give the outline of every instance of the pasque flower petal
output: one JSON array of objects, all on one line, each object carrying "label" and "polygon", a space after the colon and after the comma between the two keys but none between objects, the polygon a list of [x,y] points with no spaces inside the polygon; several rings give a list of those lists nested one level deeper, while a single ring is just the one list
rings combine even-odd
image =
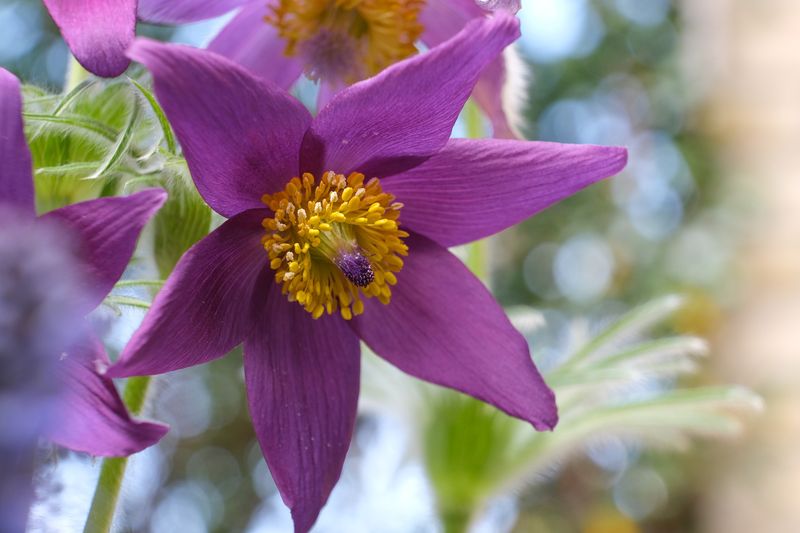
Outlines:
[{"label": "pasque flower petal", "polygon": [[269,12],[268,3],[259,1],[246,6],[224,27],[208,46],[209,50],[229,58],[258,76],[269,80],[279,87],[287,90],[303,73],[303,66],[300,61],[285,55],[286,41],[279,36],[275,27],[264,21]]},{"label": "pasque flower petal", "polygon": [[426,381],[458,390],[495,406],[511,415],[527,421],[540,430],[553,429],[558,419],[554,396],[535,367],[524,338],[510,323],[503,310],[479,280],[454,256],[444,248],[420,235],[412,235],[406,240],[410,250],[403,269],[397,274],[398,284],[392,288],[392,300],[388,306],[371,299],[366,300],[364,314],[354,318],[352,324],[355,330],[376,353],[405,372]]},{"label": "pasque flower petal", "polygon": [[360,351],[358,339],[339,316],[326,316],[315,321],[301,306],[287,300],[277,285],[273,285],[261,319],[245,342],[245,375],[250,412],[261,447],[275,482],[285,503],[291,508],[296,533],[305,533],[310,529],[339,477],[353,432],[359,391]]},{"label": "pasque flower petal", "polygon": [[106,197],[82,202],[66,206],[45,214],[41,218],[71,229],[75,238],[84,268],[84,275],[89,285],[86,292],[87,306],[90,311],[102,302],[122,275],[135,249],[136,243],[144,226],[166,200],[166,193],[160,189],[148,189],[132,195],[123,197]]},{"label": "pasque flower petal", "polygon": [[222,356],[242,342],[252,327],[257,311],[263,306],[272,277],[261,241],[262,232],[261,221],[268,214],[268,210],[251,210],[233,217],[186,252],[156,297],[140,328],[135,332],[116,364],[108,370],[108,374],[114,377],[158,374],[206,362]]},{"label": "pasque flower petal", "polygon": [[[472,19],[486,17],[486,11],[479,6],[476,0],[440,0],[427,2],[420,17],[425,29],[421,39],[429,47],[436,46],[452,37]],[[472,96],[490,120],[492,124],[494,138],[515,138],[516,136],[510,126],[503,108],[502,98],[504,85],[506,81],[505,58],[501,55],[494,59],[484,70],[475,86]]]},{"label": "pasque flower petal", "polygon": [[439,152],[420,165],[399,175],[382,180],[382,186],[404,204],[400,219],[402,224],[448,247],[473,241],[498,232],[523,220],[595,182],[618,173],[626,164],[627,152],[624,148],[539,142],[488,139],[484,140],[453,139]]},{"label": "pasque flower petal", "polygon": [[138,17],[142,20],[153,23],[164,24],[179,24],[198,21],[219,16],[248,3],[253,0],[138,0]]},{"label": "pasque flower petal", "polygon": [[356,84],[337,94],[315,119],[303,143],[302,169],[317,173],[330,170],[345,174],[355,171],[371,176],[384,177],[413,166],[434,154],[445,145],[457,118],[483,69],[501,53],[504,48],[519,36],[519,22],[512,16],[502,13],[495,16],[473,20],[453,38],[428,52],[393,65],[375,77]]},{"label": "pasque flower petal", "polygon": [[31,157],[24,133],[22,117],[22,104],[19,81],[10,73],[4,69],[0,68],[0,204],[11,205],[19,211],[34,216],[34,194]]},{"label": "pasque flower petal", "polygon": [[264,207],[260,200],[263,194],[281,189],[289,179],[299,173],[298,152],[303,137],[311,121],[310,115],[301,103],[268,81],[257,78],[229,60],[218,55],[184,46],[163,44],[139,38],[129,52],[131,57],[145,65],[152,73],[156,95],[175,130],[194,180],[199,192],[214,210],[228,218],[247,209]]},{"label": "pasque flower petal", "polygon": [[134,40],[137,0],[44,0],[45,5],[59,28],[70,49],[76,58],[86,69],[99,76],[114,77],[124,72],[130,62],[124,52]]},{"label": "pasque flower petal", "polygon": [[168,427],[162,424],[138,421],[131,418],[111,379],[101,374],[98,370],[108,365],[108,358],[100,341],[89,334],[84,340],[62,355],[59,365],[65,391],[58,410],[59,419],[47,436],[56,443],[67,448],[100,456],[126,456],[155,444],[167,433]]}]

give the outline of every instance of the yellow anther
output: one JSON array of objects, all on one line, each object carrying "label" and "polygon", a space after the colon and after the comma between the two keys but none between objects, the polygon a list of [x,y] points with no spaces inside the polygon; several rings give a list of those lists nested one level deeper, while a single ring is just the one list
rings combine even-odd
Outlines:
[{"label": "yellow anther", "polygon": [[374,298],[387,304],[391,297],[390,285],[397,283],[395,273],[404,265],[399,256],[408,254],[403,239],[409,235],[398,228],[399,209],[393,208],[394,197],[382,191],[379,180],[372,179],[364,185],[364,176],[355,172],[347,176],[327,171],[319,181],[309,174],[291,180],[284,190],[272,195],[264,195],[264,201],[275,215],[262,223],[266,232],[262,242],[270,260],[270,267],[277,272],[275,278],[288,299],[301,305],[316,318],[338,311],[347,320],[365,311],[361,297]]},{"label": "yellow anther", "polygon": [[415,43],[424,30],[418,18],[424,4],[424,0],[279,0],[273,4],[272,11],[265,20],[276,28],[279,36],[287,43],[284,52],[287,56],[300,56],[305,62],[306,74],[313,79],[329,78],[349,84],[376,74],[388,66],[417,53]]}]

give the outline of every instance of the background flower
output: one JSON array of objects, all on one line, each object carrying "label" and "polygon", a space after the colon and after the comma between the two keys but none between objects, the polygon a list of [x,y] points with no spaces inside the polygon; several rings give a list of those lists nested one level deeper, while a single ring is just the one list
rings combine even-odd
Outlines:
[{"label": "background flower", "polygon": [[[153,444],[163,436],[167,428],[163,425],[135,421],[130,418],[110,379],[98,373],[109,361],[102,345],[88,332],[69,343],[59,346],[51,356],[58,359],[56,372],[64,382],[64,391],[58,407],[59,424],[48,428],[47,436],[64,447],[99,455],[128,455]],[[102,301],[122,274],[132,254],[141,229],[165,198],[163,191],[149,190],[127,197],[98,199],[71,205],[50,212],[39,218],[43,223],[59,228],[73,238],[77,256],[76,266],[84,283],[80,288],[71,313],[78,316],[88,313]],[[15,230],[20,231],[34,222],[34,195],[30,153],[23,133],[19,82],[7,71],[0,69],[0,176],[0,206],[14,210],[20,225]]]}]

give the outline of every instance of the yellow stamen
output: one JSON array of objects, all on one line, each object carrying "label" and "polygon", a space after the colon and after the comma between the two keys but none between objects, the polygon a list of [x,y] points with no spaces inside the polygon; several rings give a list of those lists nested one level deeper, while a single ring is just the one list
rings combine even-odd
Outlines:
[{"label": "yellow stamen", "polygon": [[311,79],[338,78],[331,81],[350,84],[379,72],[388,66],[416,53],[415,42],[424,30],[418,18],[425,0],[280,0],[265,20],[277,28],[279,36],[286,41],[285,55],[292,57],[300,55],[306,62],[306,73]]},{"label": "yellow stamen", "polygon": [[399,256],[407,256],[407,247],[402,240],[409,234],[399,229],[398,222],[401,204],[394,202],[394,197],[383,191],[376,177],[365,183],[363,174],[352,173],[348,176],[327,171],[318,182],[312,174],[292,178],[282,191],[261,198],[275,215],[262,221],[266,232],[261,241],[269,255],[270,267],[276,271],[275,278],[290,301],[296,301],[317,319],[325,312],[331,314],[338,309],[346,320],[364,312],[362,297],[374,297],[386,305],[391,299],[391,286],[397,283],[395,273],[401,270],[403,263]]}]

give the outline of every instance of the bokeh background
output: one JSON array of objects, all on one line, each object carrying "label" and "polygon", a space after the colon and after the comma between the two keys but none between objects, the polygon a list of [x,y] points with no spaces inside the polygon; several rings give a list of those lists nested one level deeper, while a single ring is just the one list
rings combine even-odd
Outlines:
[{"label": "bokeh background", "polygon": [[[681,380],[640,382],[636,393],[694,384],[735,383],[750,387],[766,400],[762,414],[745,416],[745,430],[738,438],[696,441],[684,451],[652,449],[634,441],[600,434],[505,495],[491,498],[474,527],[476,531],[624,533],[631,532],[800,532],[800,314],[800,4],[792,0],[523,0],[521,40],[517,49],[531,80],[524,99],[522,129],[529,139],[628,146],[631,162],[624,174],[589,189],[484,244],[486,279],[504,305],[524,310],[539,327],[531,337],[533,352],[541,364],[569,350],[578,329],[588,335],[630,308],[666,294],[683,294],[685,303],[659,329],[708,339],[710,355],[695,373]],[[272,483],[251,429],[243,394],[240,353],[202,367],[174,373],[158,380],[150,414],[173,427],[162,443],[132,459],[116,526],[120,531],[189,532],[218,531],[290,532],[290,520]],[[412,423],[388,410],[364,410],[340,484],[320,518],[317,531],[380,532],[439,531],[435,489]],[[39,0],[0,0],[0,64],[30,83],[58,92],[65,78],[69,53]],[[32,516],[33,531],[81,531],[98,471],[98,463],[76,454],[50,451],[39,470],[39,499]],[[221,19],[178,29],[147,27],[144,32],[163,39],[202,44],[225,20]],[[120,348],[142,315],[128,309],[122,318],[100,316],[111,348]]]}]

